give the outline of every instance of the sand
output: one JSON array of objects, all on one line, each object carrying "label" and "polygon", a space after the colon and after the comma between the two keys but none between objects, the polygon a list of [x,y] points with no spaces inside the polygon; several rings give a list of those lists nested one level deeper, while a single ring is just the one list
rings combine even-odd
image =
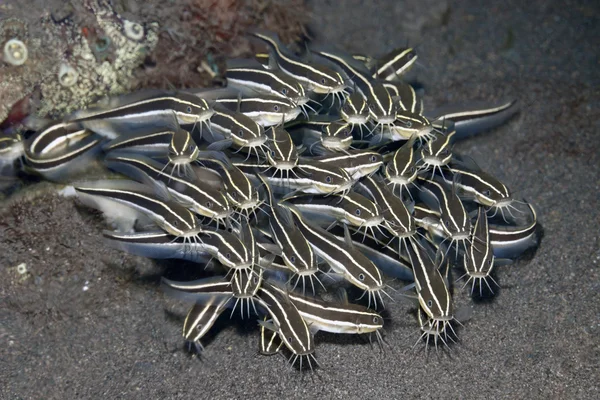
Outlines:
[{"label": "sand", "polygon": [[[599,398],[600,347],[599,208],[600,170],[598,40],[599,9],[595,2],[504,1],[501,6],[488,6],[486,2],[410,2],[380,1],[311,2],[314,12],[310,32],[345,49],[379,55],[407,41],[418,48],[419,62],[410,75],[425,84],[427,108],[451,102],[521,100],[522,112],[505,126],[459,143],[455,150],[473,157],[484,169],[504,180],[517,193],[535,205],[545,234],[535,257],[499,269],[496,276],[502,288],[493,302],[473,305],[473,316],[459,331],[460,343],[447,352],[424,354],[421,344],[413,351],[417,330],[413,303],[400,300],[387,306],[391,321],[386,321],[385,337],[389,347],[382,353],[362,338],[317,334],[317,356],[322,368],[311,375],[291,369],[282,356],[266,357],[257,354],[257,332],[253,322],[235,327],[225,324],[207,345],[206,359],[200,360],[186,353],[180,331],[185,307],[163,298],[158,286],[161,274],[176,275],[181,267],[177,262],[159,263],[107,249],[100,240],[102,220],[69,200],[51,194],[31,195],[10,206],[0,217],[0,399],[109,399],[208,398],[215,399],[278,398]],[[457,304],[473,304],[466,292],[456,292]],[[54,186],[41,184],[34,189],[50,193]],[[21,275],[16,269],[25,262],[28,273]]]}]

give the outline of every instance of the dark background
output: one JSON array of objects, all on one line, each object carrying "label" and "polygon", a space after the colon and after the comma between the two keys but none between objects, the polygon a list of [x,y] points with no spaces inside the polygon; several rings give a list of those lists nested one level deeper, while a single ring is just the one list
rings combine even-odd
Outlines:
[{"label": "dark background", "polygon": [[[546,235],[533,259],[498,269],[497,277],[503,288],[494,302],[473,305],[473,316],[459,332],[460,342],[450,353],[430,354],[412,350],[418,328],[411,304],[401,300],[387,306],[391,318],[384,334],[390,346],[383,355],[361,338],[317,334],[317,354],[322,370],[305,375],[289,367],[281,356],[267,357],[257,355],[257,332],[252,321],[244,327],[225,327],[208,346],[203,362],[185,353],[180,330],[186,307],[163,298],[157,283],[164,268],[177,268],[175,263],[160,264],[107,249],[100,241],[101,222],[68,201],[47,193],[47,183],[31,187],[0,216],[0,399],[169,398],[599,398],[600,345],[599,216],[600,162],[599,147],[599,7],[596,1],[513,1],[493,2],[475,1],[311,1],[310,33],[346,49],[377,55],[408,42],[417,48],[419,59],[410,76],[426,84],[426,108],[451,102],[492,101],[518,97],[523,111],[505,126],[460,143],[456,150],[474,158],[484,169],[497,176],[535,206]],[[472,303],[465,292],[455,293],[459,306]],[[25,261],[29,273],[20,276],[15,266]]]}]

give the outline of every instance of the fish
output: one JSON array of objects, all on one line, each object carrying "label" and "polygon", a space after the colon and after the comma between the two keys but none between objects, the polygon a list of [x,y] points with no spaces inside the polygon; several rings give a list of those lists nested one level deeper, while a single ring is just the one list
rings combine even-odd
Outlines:
[{"label": "fish", "polygon": [[446,332],[447,327],[452,329],[451,322],[455,319],[453,314],[454,310],[451,296],[445,281],[443,277],[432,259],[421,243],[414,239],[410,239],[407,248],[410,260],[412,265],[415,282],[415,286],[420,308],[431,322],[431,327],[437,332]]},{"label": "fish", "polygon": [[452,158],[452,139],[456,131],[453,130],[448,133],[444,135],[444,134],[435,133],[434,138],[430,140],[421,147],[420,156],[420,170],[432,170],[432,177],[438,169],[443,176],[442,167],[448,165]]},{"label": "fish", "polygon": [[183,338],[189,343],[194,345],[198,353],[204,352],[204,348],[200,340],[207,334],[221,314],[225,311],[230,300],[226,298],[218,296],[214,296],[209,301],[196,303],[191,307],[186,316],[183,327]]},{"label": "fish", "polygon": [[145,156],[136,154],[112,152],[105,159],[105,165],[114,170],[136,180],[153,186],[156,193],[162,193],[162,197],[170,197],[201,216],[220,221],[227,221],[232,212],[229,202],[223,193],[198,179],[186,179],[172,175],[166,165]]},{"label": "fish", "polygon": [[229,202],[249,217],[251,212],[261,205],[261,201],[257,187],[251,181],[240,169],[236,167],[224,153],[215,151],[200,151],[198,157],[198,162],[205,167],[216,170],[220,175],[223,180],[224,186],[224,192]]},{"label": "fish", "polygon": [[452,121],[455,127],[457,139],[462,139],[494,128],[506,122],[519,112],[518,100],[512,100],[498,104],[493,104],[478,102],[466,105],[462,104],[450,104],[434,110],[427,114],[432,121]]},{"label": "fish", "polygon": [[[358,187],[363,192],[373,199],[373,201],[381,208],[384,221],[384,225],[389,233],[400,239],[399,246],[407,239],[412,237],[417,234],[415,221],[409,210],[402,200],[393,194],[387,187],[380,176],[374,175],[370,177],[366,177],[358,183]],[[399,248],[398,252],[401,252],[401,248]]]},{"label": "fish", "polygon": [[266,193],[266,203],[269,207],[271,212],[268,223],[270,232],[270,237],[279,248],[281,252],[280,256],[288,269],[294,273],[297,277],[294,287],[302,280],[302,286],[304,290],[306,278],[310,279],[309,280],[314,293],[314,288],[313,278],[323,286],[316,274],[319,271],[315,254],[307,239],[295,225],[289,210],[284,206],[280,205],[275,199],[270,186],[267,180],[264,176],[258,175],[264,186]]},{"label": "fish", "polygon": [[414,144],[415,138],[411,138],[408,142],[404,143],[399,149],[394,152],[392,157],[385,165],[383,171],[386,178],[392,186],[394,193],[398,186],[400,187],[399,196],[402,196],[403,189],[405,189],[412,199],[408,186],[414,183],[415,180],[419,171],[416,164],[418,159],[415,155]]},{"label": "fish", "polygon": [[298,105],[290,100],[272,96],[262,95],[255,95],[251,97],[249,96],[238,98],[227,98],[217,99],[216,103],[232,111],[238,112],[253,120],[259,125],[263,127],[267,127],[291,121],[297,118],[301,111]]},{"label": "fish", "polygon": [[309,91],[320,94],[332,94],[341,92],[345,89],[346,85],[344,80],[340,73],[326,66],[305,61],[296,56],[287,48],[282,44],[276,34],[262,30],[251,30],[249,34],[265,43],[270,48],[269,57],[269,65],[272,69],[276,66],[284,72],[298,81],[303,83]]},{"label": "fish", "polygon": [[84,128],[78,123],[63,122],[53,123],[38,131],[25,142],[23,151],[26,170],[41,176],[48,180],[62,182],[72,177],[77,173],[89,167],[90,163],[100,151],[101,137]]},{"label": "fish", "polygon": [[377,122],[377,124],[382,126],[392,124],[396,117],[396,109],[389,93],[385,87],[381,83],[374,81],[366,68],[355,60],[349,54],[337,49],[331,49],[330,46],[316,45],[311,45],[310,50],[313,54],[330,62],[341,68],[346,75],[351,79],[357,89],[365,98],[369,107],[371,118]]},{"label": "fish", "polygon": [[282,295],[286,295],[298,310],[300,314],[312,332],[322,331],[340,334],[355,334],[376,333],[377,338],[381,340],[380,331],[384,325],[384,321],[380,314],[364,306],[348,303],[346,295],[342,296],[341,301],[324,301],[317,298],[298,294],[294,292],[287,292],[277,286],[273,286],[274,290],[279,291]]},{"label": "fish", "polygon": [[419,195],[428,206],[433,208],[438,207],[442,224],[441,225],[445,236],[451,240],[451,244],[462,242],[466,249],[466,243],[469,239],[472,226],[470,218],[462,202],[455,192],[448,189],[438,181],[419,176],[418,179],[422,189]]},{"label": "fish", "polygon": [[366,98],[363,94],[357,91],[355,91],[347,96],[344,103],[340,109],[340,117],[346,122],[355,125],[365,125],[369,120],[371,116]]},{"label": "fish", "polygon": [[379,169],[383,164],[383,157],[376,151],[358,150],[356,151],[349,151],[343,154],[334,154],[321,156],[311,158],[314,162],[327,165],[334,165],[345,170],[353,180],[357,180],[365,176],[371,175]]},{"label": "fish", "polygon": [[383,299],[381,293],[385,294],[383,280],[378,268],[370,260],[354,247],[350,238],[349,231],[345,236],[345,240],[340,240],[332,234],[310,222],[305,218],[299,210],[292,205],[283,203],[289,208],[293,215],[296,224],[315,251],[317,255],[328,263],[332,270],[344,277],[348,282],[361,289],[368,295],[369,308],[372,300],[377,308],[377,295],[383,305]]},{"label": "fish", "polygon": [[388,91],[397,107],[397,109],[420,115],[423,113],[423,104],[422,99],[419,98],[414,88],[410,84],[399,81],[393,82],[386,82],[382,84]]},{"label": "fish", "polygon": [[304,88],[299,81],[280,70],[271,70],[265,69],[257,60],[228,60],[225,75],[227,82],[227,86],[243,91],[247,95],[252,93],[251,91],[262,93],[271,96],[275,96],[291,100],[298,105],[301,106],[307,103],[309,99]]},{"label": "fish", "polygon": [[364,60],[371,73],[373,78],[380,79],[392,82],[397,82],[403,75],[407,73],[417,60],[418,57],[414,49],[409,47],[401,47],[393,50],[378,59],[368,59]]},{"label": "fish", "polygon": [[90,207],[101,210],[108,219],[117,223],[122,232],[132,231],[136,222],[145,221],[152,222],[173,236],[182,237],[193,241],[202,230],[195,215],[185,207],[174,201],[161,199],[145,186],[130,180],[100,180],[94,181],[77,183],[74,188],[80,201]]},{"label": "fish", "polygon": [[273,283],[263,282],[258,291],[256,297],[258,301],[267,311],[271,318],[272,322],[258,321],[261,326],[271,331],[278,333],[279,337],[283,343],[293,354],[291,362],[293,366],[297,360],[300,359],[300,368],[302,368],[302,360],[306,357],[312,370],[311,358],[316,362],[314,356],[315,350],[314,337],[298,310],[290,300],[288,296],[275,289]]},{"label": "fish", "polygon": [[365,233],[369,228],[372,229],[383,223],[383,218],[381,210],[375,203],[364,196],[350,189],[349,193],[333,194],[327,197],[300,195],[286,200],[300,210],[305,216],[309,216],[312,221],[319,219],[324,220],[325,224],[338,221],[359,228],[365,228]]},{"label": "fish", "polygon": [[188,92],[180,91],[168,91],[153,90],[149,91],[142,91],[108,100],[108,105],[101,105],[76,112],[67,118],[67,122],[77,122],[92,131],[109,139],[114,139],[124,132],[138,132],[150,129],[155,129],[160,126],[168,127],[172,125],[174,118],[182,128],[190,130],[208,120],[214,112],[211,105],[205,100]]},{"label": "fish", "polygon": [[290,135],[281,125],[277,127],[271,127],[269,131],[269,140],[267,144],[267,160],[276,171],[282,173],[288,173],[299,164],[298,163],[299,157],[297,148]]},{"label": "fish", "polygon": [[467,279],[464,287],[471,283],[471,297],[477,283],[479,286],[479,295],[483,298],[483,284],[485,283],[490,292],[494,293],[489,281],[493,282],[497,286],[499,286],[492,276],[491,273],[494,267],[495,258],[491,244],[488,224],[488,220],[484,207],[479,207],[476,221],[474,225],[471,242],[463,258],[463,265]]}]

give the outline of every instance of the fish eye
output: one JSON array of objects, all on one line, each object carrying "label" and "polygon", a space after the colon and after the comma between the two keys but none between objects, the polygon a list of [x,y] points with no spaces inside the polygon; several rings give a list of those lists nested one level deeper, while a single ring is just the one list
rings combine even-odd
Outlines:
[{"label": "fish eye", "polygon": [[233,199],[237,199],[237,192],[233,192],[232,191],[231,196]]},{"label": "fish eye", "polygon": [[255,276],[253,279],[253,283],[258,284],[258,277]]},{"label": "fish eye", "polygon": [[375,162],[377,159],[378,158],[374,155],[373,154],[370,158],[371,162]]},{"label": "fish eye", "polygon": [[283,88],[281,91],[281,92],[283,95],[287,95],[288,92],[286,88]]},{"label": "fish eye", "polygon": [[415,172],[415,167],[413,166],[412,165],[409,169],[409,173],[411,173],[411,174]]},{"label": "fish eye", "polygon": [[207,200],[206,205],[209,209],[210,208],[212,207],[212,202],[208,201]]},{"label": "fish eye", "polygon": [[433,304],[432,300],[428,300],[427,304],[428,308],[431,308]]},{"label": "fish eye", "polygon": [[174,220],[173,223],[174,226],[177,227],[179,226],[179,222],[178,220]]},{"label": "fish eye", "polygon": [[408,52],[407,57],[409,60],[413,58],[414,57],[414,53],[409,53]]},{"label": "fish eye", "polygon": [[190,106],[189,105],[186,109],[187,113],[191,113],[192,111],[192,107]]},{"label": "fish eye", "polygon": [[488,196],[490,195],[490,191],[489,190],[486,190],[482,191],[482,193],[484,196]]},{"label": "fish eye", "polygon": [[361,281],[364,281],[365,277],[365,275],[361,273],[361,274],[358,275],[358,279]]},{"label": "fish eye", "polygon": [[375,324],[379,324],[379,317],[373,317],[373,323]]},{"label": "fish eye", "polygon": [[359,215],[360,217],[361,211],[360,209],[356,209],[355,213],[358,217]]},{"label": "fish eye", "polygon": [[290,258],[290,262],[293,263],[295,263],[296,259],[295,256],[292,255]]},{"label": "fish eye", "polygon": [[225,257],[228,259],[231,259],[231,253],[226,253]]},{"label": "fish eye", "polygon": [[407,121],[405,124],[405,125],[407,128],[411,128],[412,127],[412,123],[411,121]]},{"label": "fish eye", "polygon": [[446,227],[449,227],[450,226],[450,222],[447,220],[445,220],[444,223]]},{"label": "fish eye", "polygon": [[342,133],[344,136],[348,136],[350,135],[350,131],[346,129],[342,131]]},{"label": "fish eye", "polygon": [[326,80],[327,79],[323,78],[320,80],[321,84],[324,84],[322,85],[326,84]]},{"label": "fish eye", "polygon": [[279,105],[274,105],[273,108],[274,111],[277,112],[281,109],[280,108]]},{"label": "fish eye", "polygon": [[202,324],[198,324],[196,327],[196,330],[201,331],[203,327],[203,326]]},{"label": "fish eye", "polygon": [[242,129],[241,128],[238,132],[238,136],[241,137],[243,137],[244,133]]},{"label": "fish eye", "polygon": [[273,149],[270,153],[271,157],[273,157],[273,159],[276,155],[276,153]]},{"label": "fish eye", "polygon": [[332,181],[332,180],[331,176],[327,175],[325,179],[326,183],[331,183]]},{"label": "fish eye", "polygon": [[443,149],[440,154],[444,155],[448,155],[449,154],[449,150],[447,149]]},{"label": "fish eye", "polygon": [[293,337],[289,336],[291,337],[288,337],[288,341],[289,343],[293,343]]},{"label": "fish eye", "polygon": [[191,145],[188,147],[188,151],[192,152],[194,149],[194,145]]}]

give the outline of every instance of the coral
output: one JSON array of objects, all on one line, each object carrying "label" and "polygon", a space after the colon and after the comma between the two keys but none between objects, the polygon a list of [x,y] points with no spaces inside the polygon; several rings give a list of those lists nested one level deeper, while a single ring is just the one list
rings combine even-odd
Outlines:
[{"label": "coral", "polygon": [[[100,0],[88,0],[82,4],[54,12],[44,12],[37,24],[26,23],[24,18],[13,18],[0,22],[0,43],[5,49],[19,39],[29,50],[29,62],[16,68],[13,62],[0,68],[2,79],[0,83],[0,121],[4,120],[18,102],[29,96],[41,99],[33,105],[33,112],[39,116],[57,118],[76,109],[83,108],[100,97],[128,92],[136,85],[133,74],[158,41],[158,23],[143,24],[124,19],[114,11],[108,3]],[[33,27],[37,30],[33,35],[27,31]],[[72,17],[77,10],[78,19]]]},{"label": "coral", "polygon": [[149,23],[144,28],[141,24],[124,20],[105,3],[96,1],[88,3],[95,18],[95,27],[82,26],[80,34],[75,36],[70,52],[68,64],[61,63],[57,79],[47,79],[41,85],[42,96],[45,100],[37,114],[56,116],[84,107],[101,96],[120,94],[130,90],[136,85],[132,79],[134,71],[156,44],[158,23]]},{"label": "coral", "polygon": [[276,31],[285,42],[295,41],[304,34],[304,25],[308,18],[303,0],[270,1],[258,0],[174,0],[168,1],[150,0],[145,2],[131,1],[84,0],[80,2],[66,2],[55,0],[30,0],[30,8],[18,7],[16,1],[0,5],[1,12],[13,17],[0,21],[0,46],[4,47],[10,39],[20,40],[28,51],[27,62],[19,66],[4,62],[0,63],[0,122],[4,121],[3,126],[18,124],[23,118],[23,109],[41,117],[59,118],[76,109],[84,108],[101,97],[120,94],[136,89],[153,87],[168,88],[172,87],[185,88],[208,86],[221,71],[224,57],[249,56],[252,50],[244,34],[250,27],[261,26]]}]

